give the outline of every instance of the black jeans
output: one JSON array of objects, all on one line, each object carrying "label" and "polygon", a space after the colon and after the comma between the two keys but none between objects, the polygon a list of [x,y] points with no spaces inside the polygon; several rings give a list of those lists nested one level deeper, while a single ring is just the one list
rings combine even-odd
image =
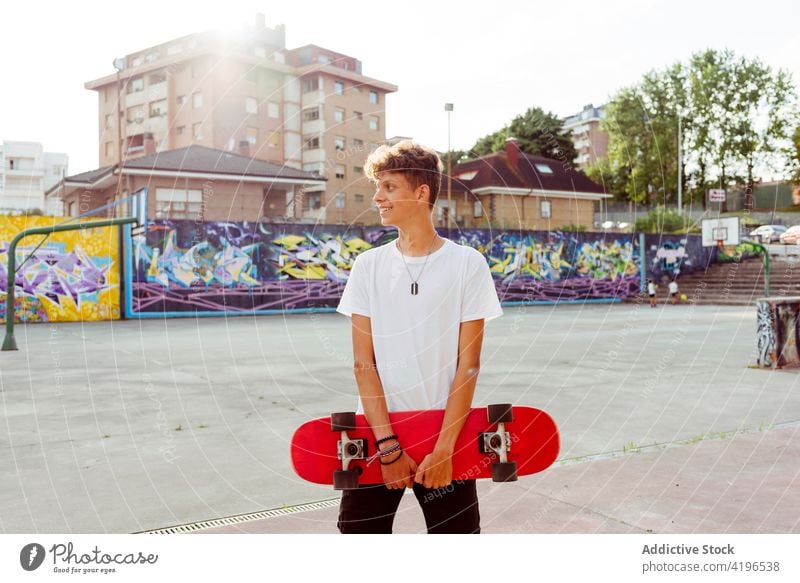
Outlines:
[{"label": "black jeans", "polygon": [[[448,486],[438,489],[428,489],[415,483],[413,489],[424,514],[428,534],[480,534],[480,519],[475,480],[454,481]],[[383,484],[365,486],[343,492],[339,513],[338,528],[342,534],[391,534],[394,518],[405,489],[389,489]]]}]

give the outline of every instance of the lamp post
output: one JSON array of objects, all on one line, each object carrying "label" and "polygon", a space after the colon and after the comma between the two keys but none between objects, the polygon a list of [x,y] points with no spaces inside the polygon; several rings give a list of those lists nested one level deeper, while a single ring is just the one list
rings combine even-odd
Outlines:
[{"label": "lamp post", "polygon": [[[118,182],[115,197],[115,202],[119,200],[121,195],[122,167],[122,135],[121,128],[122,122],[121,99],[121,72],[125,69],[126,59],[123,57],[114,59],[113,65],[116,70],[117,106],[116,124],[117,128],[116,148],[118,152],[117,160],[118,178]],[[115,215],[119,213],[115,206]]]},{"label": "lamp post", "polygon": [[453,110],[453,103],[445,103],[444,108],[447,113],[448,125],[448,148],[447,157],[448,191],[448,201],[447,218],[448,238],[450,234],[451,222],[452,196],[451,158],[451,145],[450,141],[451,135],[451,113]]},{"label": "lamp post", "polygon": [[679,215],[682,213],[682,114],[680,110],[678,112],[678,174],[677,197],[677,202]]}]

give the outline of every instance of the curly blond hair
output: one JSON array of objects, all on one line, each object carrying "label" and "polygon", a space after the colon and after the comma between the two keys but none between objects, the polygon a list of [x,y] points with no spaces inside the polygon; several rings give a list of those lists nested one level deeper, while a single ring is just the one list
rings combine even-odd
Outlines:
[{"label": "curly blond hair", "polygon": [[434,205],[440,190],[443,167],[441,160],[435,150],[408,140],[403,140],[393,146],[383,145],[378,148],[368,157],[364,169],[365,176],[377,185],[379,181],[379,175],[383,172],[398,172],[404,175],[410,186],[414,189],[424,184],[429,186],[430,192],[429,204]]}]

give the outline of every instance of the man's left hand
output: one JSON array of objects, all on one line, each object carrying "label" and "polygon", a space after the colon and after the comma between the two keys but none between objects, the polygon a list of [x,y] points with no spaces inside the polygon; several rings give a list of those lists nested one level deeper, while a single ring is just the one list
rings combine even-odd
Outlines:
[{"label": "man's left hand", "polygon": [[415,477],[415,482],[421,484],[426,488],[433,489],[445,487],[452,482],[452,458],[450,453],[435,451],[427,455],[419,465]]}]

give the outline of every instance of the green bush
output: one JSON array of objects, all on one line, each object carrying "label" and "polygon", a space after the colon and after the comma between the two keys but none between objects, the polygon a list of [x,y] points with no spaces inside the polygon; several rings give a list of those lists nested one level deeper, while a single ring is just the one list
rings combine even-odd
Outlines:
[{"label": "green bush", "polygon": [[635,221],[635,231],[649,233],[674,233],[685,232],[688,225],[686,218],[678,213],[676,209],[668,209],[662,206],[660,206]]}]

